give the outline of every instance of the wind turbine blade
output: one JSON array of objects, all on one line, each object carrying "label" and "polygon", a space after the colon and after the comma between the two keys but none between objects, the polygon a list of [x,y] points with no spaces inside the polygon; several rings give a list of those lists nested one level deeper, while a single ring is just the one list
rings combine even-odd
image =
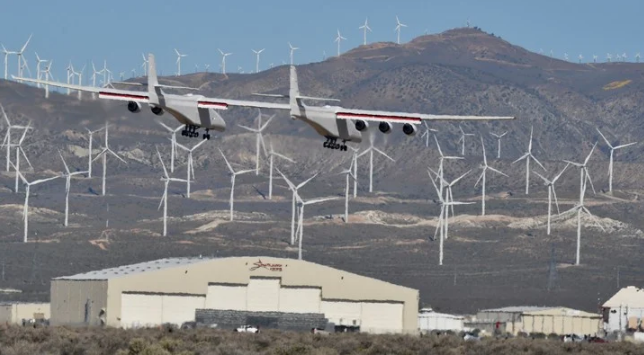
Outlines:
[{"label": "wind turbine blade", "polygon": [[546,169],[541,163],[538,159],[531,154],[530,153],[530,158],[532,158],[545,172],[546,170]]},{"label": "wind turbine blade", "polygon": [[228,161],[226,157],[222,151],[218,148],[218,149],[220,153],[224,159],[227,166],[230,171],[230,172],[234,174],[234,171],[232,167]]},{"label": "wind turbine blade", "polygon": [[203,140],[197,144],[190,149],[192,151],[196,150],[199,146],[203,145],[207,140]]},{"label": "wind turbine blade", "polygon": [[271,121],[275,116],[276,115],[271,115],[269,118],[259,129],[260,132],[264,130]]},{"label": "wind turbine blade", "polygon": [[108,148],[107,151],[122,162],[126,164],[127,164],[127,162],[117,154],[115,152]]},{"label": "wind turbine blade", "polygon": [[322,198],[305,201],[303,204],[306,205],[319,203],[328,201],[332,200],[336,200],[339,198],[335,197],[330,197],[328,198]]},{"label": "wind turbine blade", "polygon": [[581,206],[582,210],[590,216],[597,225],[598,226],[603,230],[601,231],[605,231],[605,228],[600,224],[598,219],[591,213],[590,212],[585,206]]},{"label": "wind turbine blade", "polygon": [[552,181],[553,185],[556,182],[567,169],[570,165],[570,163],[568,163],[561,171],[558,175],[556,175]]},{"label": "wind turbine blade", "polygon": [[64,165],[65,170],[68,175],[70,174],[70,172],[66,163],[64,159],[60,150],[58,150],[59,155]]},{"label": "wind turbine blade", "polygon": [[509,177],[508,175],[492,167],[489,167],[487,168],[495,172],[496,173],[497,173],[504,176]]},{"label": "wind turbine blade", "polygon": [[587,165],[587,164],[593,153],[597,145],[597,143],[596,141],[592,148],[590,152],[584,161],[584,166]]},{"label": "wind turbine blade", "polygon": [[254,169],[250,169],[248,170],[244,170],[233,173],[236,175],[239,175],[248,173],[253,172],[256,170]]},{"label": "wind turbine blade", "polygon": [[26,154],[21,146],[18,146],[17,150],[18,149],[19,149],[21,154],[27,162],[31,169],[33,169],[33,167],[30,161],[26,155]]},{"label": "wind turbine blade", "polygon": [[528,153],[526,153],[516,160],[511,163],[514,164],[524,159],[530,155],[529,151]]},{"label": "wind turbine blade", "polygon": [[159,159],[162,165],[163,170],[164,172],[164,176],[167,178],[169,178],[169,176],[165,165],[158,149],[156,151]]},{"label": "wind turbine blade", "polygon": [[279,169],[276,169],[276,170],[282,177],[287,183],[288,184],[290,189],[294,192],[296,191],[296,188],[294,184],[287,178],[286,177]]},{"label": "wind turbine blade", "polygon": [[296,186],[296,190],[299,189],[304,186],[312,180],[319,174],[317,173],[311,177],[303,182]]},{"label": "wind turbine blade", "polygon": [[455,185],[455,184],[471,172],[471,170],[468,171],[460,176],[456,179],[454,180],[449,184],[447,185],[451,186]]},{"label": "wind turbine blade", "polygon": [[475,183],[474,187],[478,186],[479,183],[482,179],[485,173],[485,168],[483,168],[483,171]]},{"label": "wind turbine blade", "polygon": [[480,136],[480,140],[481,140],[483,156],[484,164],[487,168],[487,161],[485,147],[484,142],[482,136]]},{"label": "wind turbine blade", "polygon": [[[435,190],[440,202],[443,203],[443,198],[435,182],[434,183],[434,179],[431,174],[432,174],[433,170],[432,172],[430,168],[428,171],[428,174],[430,178],[430,180]],[[437,177],[439,176],[436,173]]]},{"label": "wind turbine blade", "polygon": [[289,161],[293,163],[295,163],[296,162],[292,159],[288,157],[278,153],[274,152],[272,154],[277,157],[279,157],[285,160]]},{"label": "wind turbine blade", "polygon": [[562,214],[561,213],[560,211],[557,197],[554,184],[549,187],[550,189],[551,187],[552,191],[556,206],[558,215]]},{"label": "wind turbine blade", "polygon": [[374,147],[373,146],[374,151],[378,152],[379,153],[387,158],[393,162],[395,162],[395,160],[385,153],[379,149]]},{"label": "wind turbine blade", "polygon": [[434,135],[434,139],[436,143],[437,147],[437,149],[439,153],[440,156],[443,157],[443,154],[437,139],[436,135]]},{"label": "wind turbine blade", "polygon": [[604,140],[609,147],[612,148],[613,148],[613,147],[606,137],[605,137],[599,129],[599,128],[596,127],[596,129],[597,131]]},{"label": "wind turbine blade", "polygon": [[587,168],[584,168],[585,172],[586,178],[590,183],[592,189],[594,194],[596,194],[596,192],[590,175]]},{"label": "wind turbine blade", "polygon": [[549,184],[552,182],[550,181],[546,178],[537,172],[536,171],[532,171],[532,172],[543,180],[545,184]]},{"label": "wind turbine blade", "polygon": [[174,130],[162,122],[160,121],[156,121],[167,130],[170,132],[174,132]]},{"label": "wind turbine blade", "polygon": [[637,142],[631,142],[633,143],[622,144],[624,145],[619,145],[613,148],[614,149],[618,149],[626,147],[637,144]]},{"label": "wind turbine blade", "polygon": [[[185,146],[177,142],[175,142],[175,145],[180,148],[184,150],[185,151],[189,152],[191,150],[189,149]],[[168,140],[172,141],[169,137]]]},{"label": "wind turbine blade", "polygon": [[565,163],[578,167],[583,167],[583,164],[570,161],[566,160],[563,160],[563,162],[567,162]]},{"label": "wind turbine blade", "polygon": [[249,127],[241,125],[238,124],[237,126],[244,129],[254,133],[259,133],[259,130],[254,128]]},{"label": "wind turbine blade", "polygon": [[166,186],[163,194],[161,199],[157,210],[160,210],[162,206],[164,201],[167,197],[167,184],[166,182]]},{"label": "wind turbine blade", "polygon": [[59,178],[59,176],[55,176],[53,177],[47,178],[33,181],[27,184],[31,185],[35,185],[46,182]]}]

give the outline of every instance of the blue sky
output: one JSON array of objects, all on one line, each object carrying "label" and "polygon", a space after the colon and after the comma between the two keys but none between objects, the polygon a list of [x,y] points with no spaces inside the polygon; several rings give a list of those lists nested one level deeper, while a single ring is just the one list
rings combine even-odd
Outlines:
[{"label": "blue sky", "polygon": [[[35,51],[44,59],[54,59],[53,72],[57,80],[65,79],[64,70],[70,58],[77,68],[94,61],[98,65],[105,59],[113,73],[126,72],[129,78],[134,67],[140,75],[143,51],[156,53],[159,69],[166,75],[176,72],[174,47],[188,55],[182,62],[182,72],[193,72],[196,63],[202,71],[205,63],[210,63],[210,71],[219,71],[220,56],[217,48],[233,53],[227,60],[227,72],[237,72],[239,65],[247,72],[254,69],[255,59],[251,49],[267,48],[261,56],[260,69],[267,69],[270,63],[277,65],[288,60],[288,41],[301,48],[294,53],[297,64],[321,60],[325,50],[328,57],[336,53],[334,39],[338,28],[347,40],[342,43],[342,52],[362,43],[362,34],[358,28],[368,16],[372,32],[368,34],[368,41],[395,41],[395,15],[408,27],[402,30],[401,41],[406,42],[426,32],[434,33],[465,26],[468,17],[471,24],[533,51],[541,49],[547,54],[552,50],[560,59],[566,51],[573,61],[582,53],[589,61],[595,53],[603,61],[607,53],[626,53],[631,61],[637,51],[644,53],[643,28],[644,1],[633,0],[597,1],[548,0],[534,1],[509,0],[483,1],[466,0],[436,1],[327,0],[319,2],[296,0],[252,1],[217,1],[195,0],[181,3],[144,0],[113,0],[106,2],[67,0],[62,2],[33,0],[27,3],[7,0],[1,7],[0,42],[9,50],[18,50],[32,32],[34,36],[25,53],[31,69],[35,73]],[[10,59],[10,73],[16,73],[15,57]],[[85,72],[84,79],[91,75],[91,70]]]}]

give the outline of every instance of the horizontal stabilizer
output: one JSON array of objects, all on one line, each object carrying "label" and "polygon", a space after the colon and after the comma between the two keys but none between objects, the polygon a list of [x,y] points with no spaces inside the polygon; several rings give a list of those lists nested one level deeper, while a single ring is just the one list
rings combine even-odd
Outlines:
[{"label": "horizontal stabilizer", "polygon": [[297,99],[313,100],[318,101],[331,101],[340,102],[340,100],[339,99],[327,98],[314,97],[304,96],[297,96]]},{"label": "horizontal stabilizer", "polygon": [[280,98],[289,98],[289,96],[288,95],[276,94],[272,94],[256,93],[252,93],[252,95],[257,96],[267,97]]}]

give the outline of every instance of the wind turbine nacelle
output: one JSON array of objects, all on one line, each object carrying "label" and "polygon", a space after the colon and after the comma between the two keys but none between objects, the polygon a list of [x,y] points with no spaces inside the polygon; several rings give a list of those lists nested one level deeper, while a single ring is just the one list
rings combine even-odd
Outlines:
[{"label": "wind turbine nacelle", "polygon": [[141,107],[140,103],[133,101],[129,101],[127,105],[128,110],[133,113],[137,113],[141,111]]},{"label": "wind turbine nacelle", "polygon": [[158,116],[159,116],[163,115],[164,111],[161,107],[155,106],[150,106],[151,112]]},{"label": "wind turbine nacelle", "polygon": [[392,127],[391,123],[387,122],[380,122],[378,127],[381,133],[388,134],[392,132]]},{"label": "wind turbine nacelle", "polygon": [[402,128],[404,134],[405,134],[408,136],[415,136],[417,132],[417,129],[415,125],[407,123],[405,123]]},{"label": "wind turbine nacelle", "polygon": [[367,122],[362,120],[357,120],[355,123],[355,127],[358,131],[362,132],[367,130],[369,126]]}]

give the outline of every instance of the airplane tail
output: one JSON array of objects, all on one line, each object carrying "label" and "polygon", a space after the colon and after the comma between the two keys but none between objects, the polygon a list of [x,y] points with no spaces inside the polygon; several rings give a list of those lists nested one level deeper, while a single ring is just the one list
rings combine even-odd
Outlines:
[{"label": "airplane tail", "polygon": [[292,110],[299,106],[299,100],[300,94],[299,90],[298,79],[296,69],[294,65],[290,65],[290,83],[289,98],[291,109]]},{"label": "airplane tail", "polygon": [[149,102],[152,104],[159,104],[159,99],[157,89],[159,85],[157,76],[155,59],[154,54],[150,53],[148,57],[148,79],[147,77],[148,88]]}]

